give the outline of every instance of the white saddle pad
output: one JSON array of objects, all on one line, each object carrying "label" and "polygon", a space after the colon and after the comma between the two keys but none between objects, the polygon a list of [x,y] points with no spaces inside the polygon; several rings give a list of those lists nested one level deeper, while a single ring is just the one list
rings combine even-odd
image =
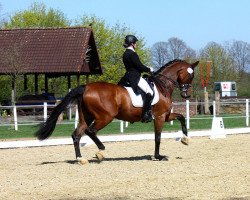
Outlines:
[{"label": "white saddle pad", "polygon": [[[141,95],[136,95],[132,89],[131,87],[125,87],[127,90],[131,99],[132,103],[133,106],[136,107],[143,107],[143,101]],[[155,94],[152,102],[151,105],[155,105],[159,100],[159,93],[154,83],[154,92]]]}]

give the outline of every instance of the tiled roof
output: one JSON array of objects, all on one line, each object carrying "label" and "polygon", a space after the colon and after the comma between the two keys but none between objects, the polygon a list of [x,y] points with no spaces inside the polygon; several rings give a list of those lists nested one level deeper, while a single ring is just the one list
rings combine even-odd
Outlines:
[{"label": "tiled roof", "polygon": [[[95,74],[102,73],[100,62],[94,38],[93,33],[91,28],[75,27],[70,28],[62,28],[40,29],[20,29],[0,30],[0,74],[12,73],[16,70],[21,71],[22,73],[35,74],[80,74]],[[86,61],[86,53],[90,47],[89,55]]]}]

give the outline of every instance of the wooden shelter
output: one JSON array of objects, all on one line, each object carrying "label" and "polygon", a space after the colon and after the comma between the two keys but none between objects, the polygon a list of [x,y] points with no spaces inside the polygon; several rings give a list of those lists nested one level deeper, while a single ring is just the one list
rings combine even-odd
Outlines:
[{"label": "wooden shelter", "polygon": [[12,74],[10,75],[20,74],[24,74],[24,90],[27,89],[27,74],[34,74],[35,78],[35,91],[38,92],[38,74],[45,74],[45,91],[48,90],[48,77],[67,76],[68,78],[68,87],[71,88],[70,77],[75,74],[79,79],[80,75],[85,75],[87,76],[93,74],[102,74],[101,66],[97,50],[93,32],[91,28],[77,27],[70,27],[68,28],[57,28],[35,29],[18,29],[0,30],[0,75]]}]

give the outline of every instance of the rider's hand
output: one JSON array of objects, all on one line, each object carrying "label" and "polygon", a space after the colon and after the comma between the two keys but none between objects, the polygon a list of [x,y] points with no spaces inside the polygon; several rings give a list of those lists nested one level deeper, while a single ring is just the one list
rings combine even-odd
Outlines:
[{"label": "rider's hand", "polygon": [[148,68],[150,68],[150,72],[152,72],[153,74],[154,70],[152,67],[150,67]]}]

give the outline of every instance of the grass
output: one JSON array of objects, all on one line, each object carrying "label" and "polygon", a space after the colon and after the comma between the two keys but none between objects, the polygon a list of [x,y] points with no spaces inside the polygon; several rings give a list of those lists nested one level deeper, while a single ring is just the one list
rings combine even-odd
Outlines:
[{"label": "grass", "polygon": [[[14,131],[14,126],[0,126],[0,139],[8,139],[29,138],[34,138],[34,135],[33,135],[38,128],[38,125],[18,125],[18,131]],[[142,123],[137,122],[132,124],[130,122],[127,128],[124,128],[124,133],[127,134],[131,133],[154,132],[154,127],[153,122],[148,124]],[[211,129],[212,122],[212,118],[207,116],[200,116],[193,119],[191,117],[190,124],[191,130]],[[56,128],[52,135],[54,137],[70,137],[74,129],[74,124],[57,124]],[[225,128],[232,128],[245,127],[245,118],[240,116],[232,118],[225,118],[228,116],[224,116],[223,120]],[[98,135],[120,134],[120,122],[112,122],[103,129],[98,132]],[[170,125],[169,123],[165,123],[163,130],[168,132],[181,130],[181,126],[179,121],[174,121],[174,125]]]}]

